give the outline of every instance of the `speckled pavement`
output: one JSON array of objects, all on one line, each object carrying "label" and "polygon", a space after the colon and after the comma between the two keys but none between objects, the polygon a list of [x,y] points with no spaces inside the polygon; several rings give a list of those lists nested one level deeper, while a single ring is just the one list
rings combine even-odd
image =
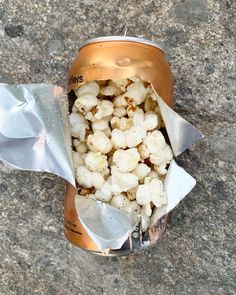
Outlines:
[{"label": "speckled pavement", "polygon": [[167,1],[136,0],[132,1],[116,0],[99,1],[25,0],[0,0],[0,82],[18,83],[46,82],[66,86],[66,72],[78,49],[80,42],[87,38],[104,35],[121,35],[127,26],[128,35],[144,37],[164,43],[168,59],[175,78],[175,110],[201,130],[205,138],[178,158],[178,162],[197,179],[198,184],[188,197],[171,213],[167,233],[157,245],[139,255],[124,259],[98,257],[83,251],[69,244],[63,236],[63,201],[64,187],[61,179],[45,173],[14,172],[9,174],[0,173],[0,229],[0,295],[7,295],[42,295],[98,295],[102,294],[179,295],[221,295],[236,294],[236,279],[235,180],[236,147],[235,132],[235,106],[236,84],[235,62],[236,2],[232,0],[185,0]]}]

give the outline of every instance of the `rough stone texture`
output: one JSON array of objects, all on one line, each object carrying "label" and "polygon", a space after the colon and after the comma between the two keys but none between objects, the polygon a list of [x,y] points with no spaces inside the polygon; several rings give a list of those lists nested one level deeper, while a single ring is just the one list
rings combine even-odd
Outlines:
[{"label": "rough stone texture", "polygon": [[0,295],[23,294],[63,295],[94,294],[130,294],[199,295],[212,294],[217,295],[236,294],[235,225],[235,161],[236,157],[235,126],[235,63],[236,1],[227,0],[185,0],[167,1],[136,0],[132,1],[116,0],[101,1],[21,0],[10,1],[0,0],[0,58],[1,64],[0,81],[12,83],[50,82],[65,86],[67,70],[83,39],[95,36],[123,34],[125,26],[128,30],[128,35],[136,35],[163,42],[166,46],[166,54],[175,78],[175,108],[180,114],[198,127],[205,134],[205,139],[183,154],[177,161],[197,179],[198,184],[188,197],[172,212],[166,235],[156,246],[141,254],[127,259],[107,258],[95,256],[74,247],[67,242],[63,235],[63,182],[57,177],[43,173],[15,172],[8,174],[0,174],[0,204],[1,212],[0,225],[1,229],[0,244]]}]

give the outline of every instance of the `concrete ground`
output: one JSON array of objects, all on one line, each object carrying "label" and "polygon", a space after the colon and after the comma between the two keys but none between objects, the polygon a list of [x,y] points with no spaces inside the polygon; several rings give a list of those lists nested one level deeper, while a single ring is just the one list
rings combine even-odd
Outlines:
[{"label": "concrete ground", "polygon": [[191,193],[171,214],[166,235],[156,246],[141,254],[127,259],[107,258],[95,256],[70,245],[63,236],[63,200],[64,188],[62,180],[54,176],[44,173],[15,172],[10,174],[0,174],[0,225],[1,229],[0,242],[0,295],[22,294],[65,295],[119,294],[210,295],[236,294],[235,225],[235,175],[236,150],[235,131],[235,105],[236,83],[235,62],[236,2],[232,0],[185,0],[167,1],[137,0],[132,1],[116,0],[98,1],[26,0],[0,0],[0,82],[21,83],[44,82],[66,86],[66,74],[82,40],[92,37],[104,35],[122,35],[126,26],[130,36],[140,36],[163,42],[166,48],[166,54],[175,78],[175,110],[191,122],[204,133],[205,139],[179,157],[178,162],[197,179],[198,184]]}]

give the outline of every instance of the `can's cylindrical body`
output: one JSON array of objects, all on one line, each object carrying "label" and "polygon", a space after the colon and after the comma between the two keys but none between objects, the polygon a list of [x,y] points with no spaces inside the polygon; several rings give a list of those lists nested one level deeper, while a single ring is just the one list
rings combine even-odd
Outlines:
[{"label": "can's cylindrical body", "polygon": [[[155,90],[170,107],[173,102],[173,84],[172,75],[168,65],[165,59],[163,50],[155,43],[143,39],[124,37],[103,37],[90,40],[81,47],[77,56],[69,71],[68,80],[68,92],[81,86],[89,81],[98,80],[119,79],[123,79],[128,77],[137,76],[143,80],[151,83]],[[67,189],[65,197],[65,235],[68,240],[75,245],[82,248],[99,254],[100,253],[97,247],[86,232],[80,222],[75,207],[75,201],[76,189],[67,183]],[[154,243],[161,237],[165,230],[167,221],[167,216],[163,216],[153,227],[143,234],[139,224],[124,244],[121,249],[110,251],[108,255],[126,255],[141,250]]]}]

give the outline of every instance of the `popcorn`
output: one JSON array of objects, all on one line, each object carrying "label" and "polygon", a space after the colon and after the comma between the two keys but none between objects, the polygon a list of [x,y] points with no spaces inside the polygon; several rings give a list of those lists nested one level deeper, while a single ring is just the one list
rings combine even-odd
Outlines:
[{"label": "popcorn", "polygon": [[152,163],[159,166],[169,164],[171,160],[173,157],[173,153],[169,145],[167,144],[165,144],[163,149],[161,149],[157,152],[155,153],[150,155],[150,159],[151,163]]},{"label": "popcorn", "polygon": [[127,130],[125,132],[127,142],[127,146],[130,148],[138,146],[143,140],[146,135],[146,130],[144,125],[137,125],[133,126]]},{"label": "popcorn", "polygon": [[146,145],[144,143],[140,143],[142,144],[138,145],[138,151],[142,159],[146,159],[149,158],[150,154],[148,150]]},{"label": "popcorn", "polygon": [[98,189],[102,186],[104,182],[104,178],[103,177],[100,173],[94,172],[92,172],[84,166],[80,166],[77,168],[76,175],[76,179],[79,185],[84,186],[82,187],[89,188],[94,187]]},{"label": "popcorn", "polygon": [[135,189],[128,190],[126,194],[127,194],[128,199],[132,201],[136,199],[136,196],[137,188],[133,188]]},{"label": "popcorn", "polygon": [[124,208],[124,209],[127,213],[134,214],[138,216],[141,214],[141,206],[136,202],[138,201],[132,200],[134,201],[130,201],[129,205]]},{"label": "popcorn", "polygon": [[[161,176],[166,175],[167,171],[166,167],[166,163],[161,164],[160,166],[154,165],[154,169],[158,174],[159,175]],[[154,172],[153,170],[152,172]]]},{"label": "popcorn", "polygon": [[144,121],[144,113],[142,109],[137,109],[133,114],[133,123],[134,125],[138,125]]},{"label": "popcorn", "polygon": [[93,131],[98,130],[104,131],[105,130],[109,128],[109,123],[110,117],[106,117],[102,119],[94,122],[92,123],[92,127]]},{"label": "popcorn", "polygon": [[69,121],[71,128],[71,132],[72,136],[78,138],[82,141],[86,140],[85,139],[86,134],[86,130],[90,129],[87,123],[87,122],[81,114],[77,113],[71,113],[69,116]]},{"label": "popcorn", "polygon": [[93,185],[92,174],[90,170],[89,170],[84,166],[80,166],[77,168],[76,175],[76,179],[79,185],[80,185],[86,188],[91,188]]},{"label": "popcorn", "polygon": [[97,97],[91,94],[89,94],[85,93],[77,98],[75,102],[75,105],[82,114],[85,114],[98,104],[98,100]]},{"label": "popcorn", "polygon": [[161,200],[161,196],[162,196],[164,192],[163,185],[162,181],[158,179],[152,179],[149,184],[149,188],[151,197],[151,201],[153,202],[156,207],[160,207],[162,204]]},{"label": "popcorn", "polygon": [[94,134],[89,135],[87,139],[87,144],[90,150],[96,152],[100,152],[103,154],[107,154],[112,149],[112,145],[111,141],[105,134],[105,133],[99,130],[95,130]]},{"label": "popcorn", "polygon": [[146,232],[147,229],[150,222],[150,217],[143,213],[142,215],[141,213],[141,220],[142,232]]},{"label": "popcorn", "polygon": [[138,106],[130,105],[127,107],[127,113],[128,117],[132,118],[134,115],[134,113],[140,108]]},{"label": "popcorn", "polygon": [[107,85],[109,86],[102,87],[100,90],[99,94],[106,96],[116,96],[121,94],[122,93],[121,89],[120,89],[114,85]]},{"label": "popcorn", "polygon": [[151,172],[151,168],[146,165],[147,164],[141,163],[140,164],[139,163],[133,172],[137,175],[137,177],[140,179],[138,180],[142,180]]},{"label": "popcorn", "polygon": [[78,139],[74,139],[73,141],[73,145],[76,149],[77,152],[82,154],[87,152],[88,151],[88,147],[86,143],[84,142],[79,141]]},{"label": "popcorn", "polygon": [[113,103],[115,106],[116,107],[125,107],[129,104],[128,103],[125,97],[123,96],[125,95],[120,95],[118,96],[113,99]]},{"label": "popcorn", "polygon": [[96,110],[94,116],[95,119],[100,120],[104,118],[105,117],[112,115],[113,111],[113,107],[114,107],[112,102],[108,100],[107,100],[98,101],[98,102],[96,106]]},{"label": "popcorn", "polygon": [[80,187],[79,194],[97,200],[107,203],[130,214],[134,214],[141,218],[142,232],[146,231],[149,225],[153,207],[161,207],[167,203],[167,198],[163,184],[164,178],[167,172],[167,166],[173,158],[173,152],[159,129],[164,126],[156,95],[151,86],[144,83],[138,76],[126,79],[116,80],[106,80],[87,83],[75,91],[77,98],[72,108],[72,112],[69,117],[73,139],[73,147],[77,150],[72,152],[73,161],[77,182]]},{"label": "popcorn", "polygon": [[101,172],[101,173],[105,171],[108,167],[107,157],[99,152],[95,152],[89,151],[86,155],[84,161],[85,165],[88,169],[92,171]]},{"label": "popcorn", "polygon": [[111,137],[111,134],[112,132],[110,127],[107,128],[103,130],[103,131],[105,135],[109,138]]},{"label": "popcorn", "polygon": [[83,164],[83,160],[80,153],[73,151],[72,150],[72,155],[73,163],[75,170],[80,166],[84,165]]},{"label": "popcorn", "polygon": [[115,109],[114,107],[113,115],[116,117],[121,118],[125,116],[127,112],[125,107],[116,107]]},{"label": "popcorn", "polygon": [[151,193],[149,187],[149,185],[147,184],[141,184],[143,185],[139,185],[136,193],[136,199],[139,205],[148,205],[151,201],[152,200],[151,197]]},{"label": "popcorn", "polygon": [[115,149],[119,149],[121,148],[125,149],[127,146],[126,134],[122,130],[118,129],[113,129],[111,133],[111,141],[113,145],[113,146]]},{"label": "popcorn", "polygon": [[110,202],[112,198],[112,193],[110,184],[106,181],[105,181],[101,187],[97,190],[96,190],[95,194],[95,198],[100,201],[106,202]]},{"label": "popcorn", "polygon": [[113,161],[120,172],[129,172],[135,169],[137,166],[140,159],[140,156],[136,148],[132,148],[130,149],[124,150],[120,149],[114,152],[113,157]]},{"label": "popcorn", "polygon": [[117,195],[113,197],[110,203],[113,206],[119,209],[124,209],[129,206],[131,205],[131,201],[127,198],[126,198],[124,194],[119,194],[121,195]]},{"label": "popcorn", "polygon": [[145,127],[147,131],[149,131],[155,129],[158,125],[158,117],[155,112],[151,111],[149,111],[145,113]]},{"label": "popcorn", "polygon": [[143,204],[141,211],[141,217],[142,215],[145,216],[146,215],[147,216],[151,216],[152,212],[152,210],[150,204],[151,203],[144,205]]},{"label": "popcorn", "polygon": [[128,79],[122,79],[120,80],[110,80],[108,84],[109,85],[114,86],[118,88],[123,92],[127,91],[126,90],[127,85],[128,87],[129,81]]},{"label": "popcorn", "polygon": [[144,87],[143,83],[139,81],[140,82],[135,82],[131,84],[127,87],[127,92],[123,95],[126,97],[131,99],[132,104],[137,105],[141,104],[145,99],[148,92],[148,90]]},{"label": "popcorn", "polygon": [[164,148],[165,144],[165,139],[162,133],[158,130],[154,130],[154,131],[148,133],[146,137],[145,137],[143,142],[146,146],[149,153],[159,153],[160,150]]},{"label": "popcorn", "polygon": [[122,130],[124,131],[130,128],[133,124],[133,123],[132,119],[123,117],[124,118],[113,117],[110,122],[112,129],[113,129],[117,128]]},{"label": "popcorn", "polygon": [[103,176],[102,174],[97,172],[93,172],[92,174],[93,180],[93,186],[97,189],[101,188],[104,183],[104,181],[105,181]]},{"label": "popcorn", "polygon": [[111,179],[113,183],[120,187],[121,191],[125,192],[138,186],[138,177],[133,173],[121,173],[117,168],[113,166],[111,169]]},{"label": "popcorn", "polygon": [[75,91],[76,96],[78,97],[83,95],[88,94],[92,95],[96,97],[98,95],[100,87],[99,86],[95,81],[91,82],[86,83],[88,84],[83,85]]}]

